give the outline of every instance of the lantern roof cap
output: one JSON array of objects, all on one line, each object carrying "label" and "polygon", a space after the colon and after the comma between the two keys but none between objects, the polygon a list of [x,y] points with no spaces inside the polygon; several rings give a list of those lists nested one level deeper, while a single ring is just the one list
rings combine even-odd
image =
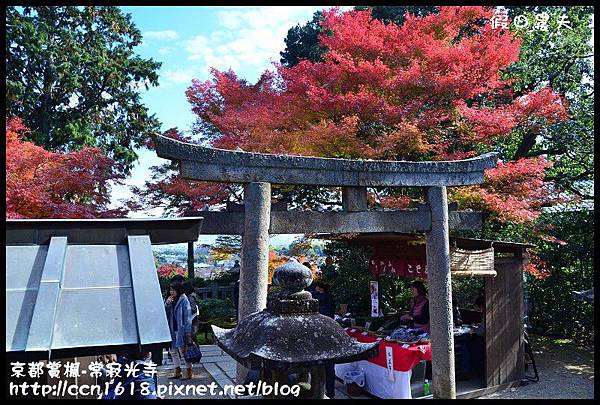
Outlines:
[{"label": "lantern roof cap", "polygon": [[291,370],[327,363],[345,363],[373,357],[378,354],[378,342],[361,344],[348,335],[336,321],[318,313],[318,300],[312,298],[311,293],[303,290],[312,281],[312,275],[309,269],[293,259],[274,270],[273,283],[282,289],[269,295],[266,310],[251,314],[239,322],[235,328],[227,330],[213,325],[212,329],[219,346],[237,361],[249,368],[265,367]]}]

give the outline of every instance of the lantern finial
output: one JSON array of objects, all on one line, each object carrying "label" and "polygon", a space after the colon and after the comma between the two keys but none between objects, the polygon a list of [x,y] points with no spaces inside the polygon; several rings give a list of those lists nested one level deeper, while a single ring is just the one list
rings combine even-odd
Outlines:
[{"label": "lantern finial", "polygon": [[274,285],[281,286],[283,291],[289,294],[291,294],[299,292],[310,285],[312,281],[312,272],[305,266],[301,264],[295,259],[291,258],[287,263],[274,270],[273,277],[273,281]]}]

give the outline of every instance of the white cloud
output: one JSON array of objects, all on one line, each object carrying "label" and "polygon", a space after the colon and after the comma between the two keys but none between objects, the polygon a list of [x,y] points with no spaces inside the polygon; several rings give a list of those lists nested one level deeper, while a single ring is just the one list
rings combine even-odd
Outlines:
[{"label": "white cloud", "polygon": [[163,31],[151,31],[143,33],[143,37],[146,39],[167,40],[173,40],[178,38],[178,35],[176,31],[172,30],[165,30]]},{"label": "white cloud", "polygon": [[201,35],[198,35],[189,40],[185,44],[185,48],[188,53],[188,60],[197,60],[202,58],[206,54],[209,41],[207,38]]},{"label": "white cloud", "polygon": [[166,70],[162,72],[160,76],[165,82],[172,83],[184,83],[191,84],[192,80],[195,76],[192,69],[178,69],[176,70]]},{"label": "white cloud", "polygon": [[257,7],[227,8],[217,13],[217,29],[208,36],[198,35],[184,42],[184,47],[188,55],[188,61],[198,61],[202,74],[207,74],[211,66],[221,70],[226,70],[230,68],[237,72],[244,68],[242,75],[251,81],[257,79],[261,72],[272,67],[272,63],[280,60],[280,53],[285,47],[284,41],[288,30],[297,24],[304,24],[311,19],[314,12],[328,7],[303,6],[299,7],[285,7],[269,6],[267,7]]}]

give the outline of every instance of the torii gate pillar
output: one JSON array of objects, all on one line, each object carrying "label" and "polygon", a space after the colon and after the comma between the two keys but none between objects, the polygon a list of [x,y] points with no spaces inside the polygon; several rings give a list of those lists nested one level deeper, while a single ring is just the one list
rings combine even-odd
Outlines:
[{"label": "torii gate pillar", "polygon": [[445,186],[427,188],[427,201],[431,211],[431,229],[426,234],[426,250],[428,274],[430,318],[430,328],[432,351],[432,390],[433,398],[456,399],[454,352],[452,298],[450,264],[447,192]]},{"label": "torii gate pillar", "polygon": [[[268,276],[269,234],[271,207],[271,184],[267,182],[253,182],[244,184],[244,206],[245,210],[244,221],[244,232],[242,236],[238,309],[239,307],[239,321],[252,313],[261,311],[266,307],[267,297]],[[247,372],[247,370],[238,363],[236,377],[238,384],[242,384]]]}]

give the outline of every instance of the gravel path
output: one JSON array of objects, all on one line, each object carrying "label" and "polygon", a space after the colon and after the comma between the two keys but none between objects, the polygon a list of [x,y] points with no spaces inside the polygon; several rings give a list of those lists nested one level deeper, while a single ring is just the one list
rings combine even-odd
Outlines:
[{"label": "gravel path", "polygon": [[538,383],[531,382],[526,386],[521,386],[501,391],[479,398],[483,399],[594,399],[594,348],[576,348],[566,340],[561,344],[556,344],[547,339],[532,337],[532,344],[534,351],[534,355],[540,378]]}]

